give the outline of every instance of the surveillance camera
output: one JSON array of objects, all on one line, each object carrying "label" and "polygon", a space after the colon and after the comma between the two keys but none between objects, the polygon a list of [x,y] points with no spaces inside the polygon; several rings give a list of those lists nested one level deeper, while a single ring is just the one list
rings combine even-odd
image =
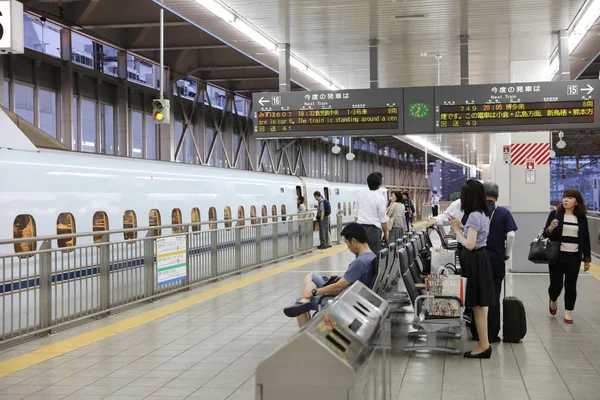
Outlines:
[{"label": "surveillance camera", "polygon": [[41,22],[46,22],[47,20],[47,18],[43,16],[41,16],[40,19]]}]

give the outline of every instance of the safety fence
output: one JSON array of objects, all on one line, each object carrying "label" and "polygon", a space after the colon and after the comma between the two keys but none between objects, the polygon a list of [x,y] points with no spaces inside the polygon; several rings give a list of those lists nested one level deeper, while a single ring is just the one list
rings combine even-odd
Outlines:
[{"label": "safety fence", "polygon": [[[0,348],[25,338],[45,333],[87,318],[104,316],[125,308],[223,277],[312,251],[314,245],[313,214],[307,213],[274,217],[263,217],[129,229],[6,240],[0,241],[0,249],[12,249],[26,242],[34,251],[0,255]],[[332,241],[339,241],[343,217],[339,214],[332,221]],[[73,242],[76,237],[77,246],[59,247],[58,243]]]}]

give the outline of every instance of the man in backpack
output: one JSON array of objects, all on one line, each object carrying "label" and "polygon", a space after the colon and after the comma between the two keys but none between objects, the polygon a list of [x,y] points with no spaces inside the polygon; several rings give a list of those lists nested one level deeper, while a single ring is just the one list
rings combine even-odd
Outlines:
[{"label": "man in backpack", "polygon": [[328,200],[324,199],[319,191],[314,191],[314,197],[318,202],[317,213],[316,218],[319,224],[319,233],[320,245],[316,248],[321,249],[325,249],[331,247],[328,240],[330,219],[331,208],[330,204]]},{"label": "man in backpack", "polygon": [[410,230],[410,228],[414,228],[413,219],[415,213],[415,209],[414,205],[412,201],[409,197],[409,193],[405,191],[402,195],[403,201],[405,207],[406,213],[406,217],[408,229]]}]

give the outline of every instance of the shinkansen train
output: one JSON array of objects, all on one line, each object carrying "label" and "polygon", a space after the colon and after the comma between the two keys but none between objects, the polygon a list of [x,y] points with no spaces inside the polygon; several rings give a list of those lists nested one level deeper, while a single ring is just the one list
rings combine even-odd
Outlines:
[{"label": "shinkansen train", "polygon": [[[312,194],[318,190],[331,202],[332,214],[342,213],[343,224],[352,221],[356,192],[367,185],[335,183],[326,180],[167,162],[91,154],[44,148],[35,145],[9,117],[6,111],[0,113],[3,131],[0,137],[0,240],[18,238],[145,227],[207,221],[225,221],[240,218],[296,214],[298,196],[305,196],[307,210],[315,210],[318,205]],[[35,250],[36,242],[32,241],[8,246],[0,246],[0,254],[25,252]],[[57,247],[91,244],[92,236],[57,241]],[[108,240],[124,240],[123,234],[114,234]],[[387,196],[386,189],[381,189],[383,196]]]}]

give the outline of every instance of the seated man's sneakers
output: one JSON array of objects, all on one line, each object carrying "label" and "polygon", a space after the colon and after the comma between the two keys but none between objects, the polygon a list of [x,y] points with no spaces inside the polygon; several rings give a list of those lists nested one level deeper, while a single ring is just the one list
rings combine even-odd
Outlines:
[{"label": "seated man's sneakers", "polygon": [[284,308],[283,312],[286,316],[291,318],[296,317],[316,309],[316,307],[313,303],[309,302],[303,303],[298,302],[291,306]]}]

